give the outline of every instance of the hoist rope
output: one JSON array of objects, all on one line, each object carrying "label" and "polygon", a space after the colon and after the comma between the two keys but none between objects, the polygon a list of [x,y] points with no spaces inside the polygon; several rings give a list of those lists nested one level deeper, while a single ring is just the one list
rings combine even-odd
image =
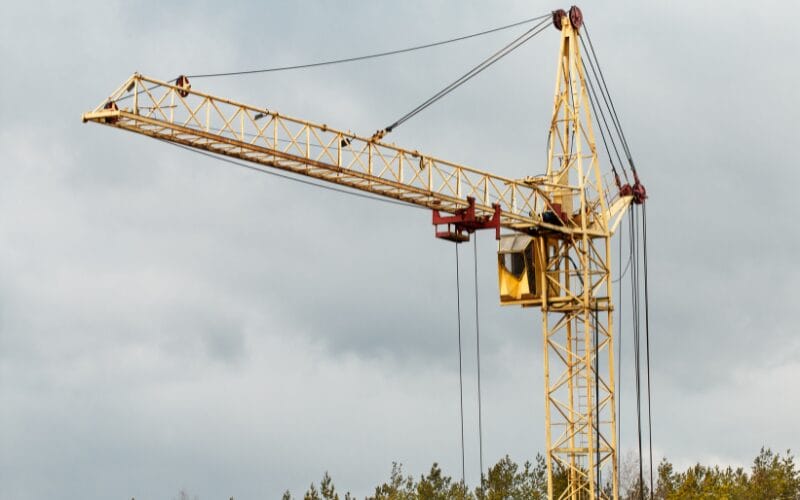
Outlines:
[{"label": "hoist rope", "polygon": [[600,117],[602,121],[597,123],[605,149],[607,153],[612,170],[616,178],[618,177],[616,168],[609,149],[603,124],[608,131],[609,139],[627,181],[627,175],[624,169],[624,163],[622,160],[610,129],[609,129],[605,114],[602,107],[598,101],[592,80],[590,75],[586,69],[585,63],[581,59],[581,62],[588,85],[589,92],[587,93],[589,98],[590,104],[595,115]]},{"label": "hoist rope", "polygon": [[482,409],[481,386],[480,342],[479,302],[478,285],[477,258],[477,237],[473,234],[474,260],[474,277],[475,299],[476,344],[477,357],[477,386],[478,408],[479,453],[479,460],[481,475],[481,487],[483,484],[483,475],[484,471],[483,464],[483,451],[482,428]]},{"label": "hoist rope", "polygon": [[600,413],[599,388],[600,384],[599,373],[599,327],[598,308],[595,304],[594,313],[594,370],[595,400],[594,404],[595,408],[595,454],[596,480],[598,496],[602,488],[602,483],[600,461]]},{"label": "hoist rope", "polygon": [[642,203],[642,221],[643,233],[642,237],[643,253],[644,281],[644,292],[645,326],[646,356],[647,380],[648,429],[649,445],[650,483],[650,496],[652,500],[654,483],[653,478],[653,462],[652,439],[652,429],[650,367],[649,317],[648,269],[647,252],[647,234],[646,211],[646,205]]},{"label": "hoist rope", "polygon": [[544,19],[538,23],[533,27],[493,54],[453,82],[413,109],[382,130],[384,134],[390,132],[400,125],[425,109],[498,61],[543,31],[548,27],[549,19]]},{"label": "hoist rope", "polygon": [[217,160],[260,173],[277,177],[291,181],[356,197],[400,206],[425,210],[429,210],[428,208],[408,203],[398,200],[378,197],[325,184],[318,183],[284,174],[274,171],[268,170],[212,153],[192,148],[181,144],[175,143],[162,139],[157,139],[166,144]]},{"label": "hoist rope", "polygon": [[[591,54],[587,51],[585,43],[581,37],[581,43],[586,53],[586,58],[589,62],[590,73],[587,69],[585,62],[581,58],[581,62],[589,87],[589,96],[593,106],[596,104],[599,111],[594,112],[601,117],[603,123],[597,122],[602,134],[604,125],[626,182],[630,182],[628,176],[625,166],[614,139],[614,132],[615,130],[624,154],[628,157],[621,134],[621,130],[617,124],[611,110],[608,99],[601,80],[595,67],[600,65],[593,61]],[[609,127],[605,112],[607,110],[614,128]],[[608,147],[604,139],[604,144],[608,152]],[[609,159],[611,162],[610,151],[609,153]],[[602,105],[605,103],[605,111]],[[595,82],[597,86],[597,91],[595,88]],[[594,74],[594,80],[591,78]],[[600,96],[598,99],[598,90]],[[614,166],[612,162],[612,170]]]},{"label": "hoist rope", "polygon": [[638,450],[638,463],[639,467],[638,487],[640,500],[643,500],[642,440],[641,425],[641,401],[640,378],[640,361],[639,328],[638,289],[638,254],[636,251],[638,240],[638,227],[635,206],[631,206],[629,214],[629,242],[634,260],[631,275],[631,293],[633,332],[635,380],[635,388],[637,420]]},{"label": "hoist rope", "polygon": [[456,284],[457,306],[458,341],[459,369],[459,382],[460,404],[461,447],[462,475],[462,484],[465,484],[465,461],[464,438],[464,415],[463,392],[463,378],[462,355],[461,319],[460,296],[459,260],[458,253],[458,244],[455,245],[456,265]]},{"label": "hoist rope", "polygon": [[[621,430],[622,414],[621,410],[622,380],[622,356],[623,308],[623,284],[620,282],[619,293],[619,305],[618,309],[619,321],[619,329],[617,347],[618,371],[617,380],[618,378],[617,403],[617,453],[616,460],[617,469],[619,472],[620,459],[620,455],[619,451],[621,447]],[[621,267],[622,259],[622,235],[620,234],[618,238],[618,253],[619,267]],[[629,256],[629,265],[630,263],[630,254]],[[621,282],[622,276],[619,277]]]},{"label": "hoist rope", "polygon": [[638,205],[633,205],[633,230],[632,234],[633,238],[634,252],[633,256],[634,262],[633,272],[635,300],[634,305],[634,326],[635,330],[634,341],[635,345],[636,373],[637,421],[638,449],[639,465],[639,488],[640,500],[644,500],[644,490],[645,486],[643,468],[644,459],[642,437],[642,411],[641,394],[642,390],[641,373],[641,297],[640,241],[640,222]]},{"label": "hoist rope", "polygon": [[430,43],[399,49],[364,55],[297,65],[283,66],[249,70],[203,74],[187,75],[190,78],[206,78],[228,76],[234,76],[274,72],[303,69],[352,62],[394,55],[435,47],[465,40],[509,29],[543,19],[548,18],[552,15],[550,13],[540,16],[466,35]]},{"label": "hoist rope", "polygon": [[[591,50],[592,57],[590,60],[590,66],[593,58],[596,65],[605,94],[608,98],[608,104],[611,112],[612,120],[615,124],[623,147],[626,153],[629,164],[633,172],[635,173],[635,168],[631,153],[618,116],[617,112],[606,83],[603,72],[596,54],[586,23],[584,21],[583,26],[583,31],[585,34]],[[585,46],[581,36],[581,42],[583,45],[585,51]]]}]

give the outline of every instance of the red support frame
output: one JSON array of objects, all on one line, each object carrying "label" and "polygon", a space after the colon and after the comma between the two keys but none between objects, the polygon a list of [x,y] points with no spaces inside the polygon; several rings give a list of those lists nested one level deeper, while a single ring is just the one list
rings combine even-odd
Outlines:
[{"label": "red support frame", "polygon": [[[432,217],[432,223],[436,228],[435,237],[458,243],[469,241],[470,237],[469,235],[480,229],[495,229],[496,239],[500,240],[501,207],[497,204],[493,204],[494,213],[491,217],[487,216],[475,216],[475,198],[471,197],[467,197],[468,206],[466,208],[457,210],[454,215],[447,215],[443,216],[438,210],[433,210]],[[447,226],[445,230],[438,229],[443,225]]]}]

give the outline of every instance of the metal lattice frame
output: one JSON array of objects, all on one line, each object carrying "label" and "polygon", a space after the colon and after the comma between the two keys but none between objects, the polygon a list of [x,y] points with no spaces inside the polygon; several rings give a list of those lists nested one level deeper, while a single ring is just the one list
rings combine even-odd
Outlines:
[{"label": "metal lattice frame", "polygon": [[[595,220],[597,214],[607,213],[591,122],[590,106],[580,58],[578,32],[564,15],[561,20],[562,38],[558,64],[553,118],[551,128],[548,172],[554,201],[568,217],[567,223],[574,231],[569,237],[550,238],[546,247],[545,296],[542,306],[544,353],[547,458],[550,498],[554,497],[553,473],[558,472],[567,476],[567,487],[558,497],[571,500],[606,498],[599,476],[605,470],[612,487],[612,498],[618,498],[617,450],[613,342],[613,313],[610,264],[610,239],[614,224],[609,220]],[[593,224],[600,226],[604,234],[597,236],[586,230]]]},{"label": "metal lattice frame", "polygon": [[[288,117],[273,111],[251,106],[170,83],[135,74],[92,111],[83,115],[83,120],[120,128],[167,141],[319,179],[449,213],[468,207],[467,196],[476,199],[476,215],[491,217],[495,211],[493,205],[498,204],[502,211],[501,226],[516,230],[543,227],[556,232],[570,232],[571,229],[545,223],[541,215],[551,205],[547,191],[554,189],[545,178],[516,180],[488,173],[378,141],[311,122]],[[603,233],[598,223],[588,228],[594,235]]]}]

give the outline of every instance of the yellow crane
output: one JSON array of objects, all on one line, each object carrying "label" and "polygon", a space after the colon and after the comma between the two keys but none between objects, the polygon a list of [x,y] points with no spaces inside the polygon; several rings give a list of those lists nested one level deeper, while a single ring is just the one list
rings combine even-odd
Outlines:
[{"label": "yellow crane", "polygon": [[[431,209],[437,237],[459,242],[468,240],[474,230],[494,228],[498,239],[498,279],[501,304],[541,308],[544,356],[546,457],[549,496],[567,499],[618,498],[618,476],[613,313],[610,240],[630,204],[644,202],[646,194],[640,181],[610,189],[601,173],[592,122],[591,103],[579,44],[582,16],[578,7],[553,12],[553,22],[561,33],[546,175],[512,180],[381,141],[385,131],[366,137],[194,90],[186,76],[169,83],[135,73],[95,109],[82,115],[83,119],[192,148],[337,184]],[[557,470],[568,480],[564,492],[554,492],[553,477]],[[605,493],[598,477],[603,469],[610,473],[611,496]]]}]

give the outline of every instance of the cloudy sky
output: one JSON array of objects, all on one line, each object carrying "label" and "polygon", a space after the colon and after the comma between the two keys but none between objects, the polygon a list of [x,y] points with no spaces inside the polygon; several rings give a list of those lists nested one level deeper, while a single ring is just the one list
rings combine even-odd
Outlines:
[{"label": "cloudy sky", "polygon": [[[454,247],[434,238],[428,212],[345,196],[232,167],[132,134],[80,122],[80,118],[136,70],[156,78],[312,62],[432,42],[522,20],[568,5],[521,2],[450,2],[172,2],[5,2],[0,5],[0,170],[0,497],[4,499],[172,499],[181,488],[200,498],[275,499],[287,488],[298,494],[328,470],[339,487],[364,496],[399,462],[417,476],[437,461],[453,476],[460,472]],[[796,30],[797,5],[775,1],[744,8],[725,2],[594,2],[583,9],[643,180],[651,194],[649,209],[654,450],[682,467],[697,461],[747,465],[762,445],[800,450],[796,416],[800,411],[800,344],[796,323],[799,240],[795,189],[800,178],[790,146],[795,143],[800,40]],[[550,30],[397,130],[390,139],[401,145],[510,177],[543,171],[558,35]],[[394,120],[508,41],[516,32],[505,32],[449,46],[357,64],[249,77],[195,80],[195,88],[366,135]],[[544,449],[541,336],[538,312],[498,307],[493,237],[481,233],[478,241],[485,463],[507,454],[519,462]],[[478,474],[472,245],[462,247],[467,479],[474,486]],[[631,358],[623,359],[623,454],[634,448]]]}]

